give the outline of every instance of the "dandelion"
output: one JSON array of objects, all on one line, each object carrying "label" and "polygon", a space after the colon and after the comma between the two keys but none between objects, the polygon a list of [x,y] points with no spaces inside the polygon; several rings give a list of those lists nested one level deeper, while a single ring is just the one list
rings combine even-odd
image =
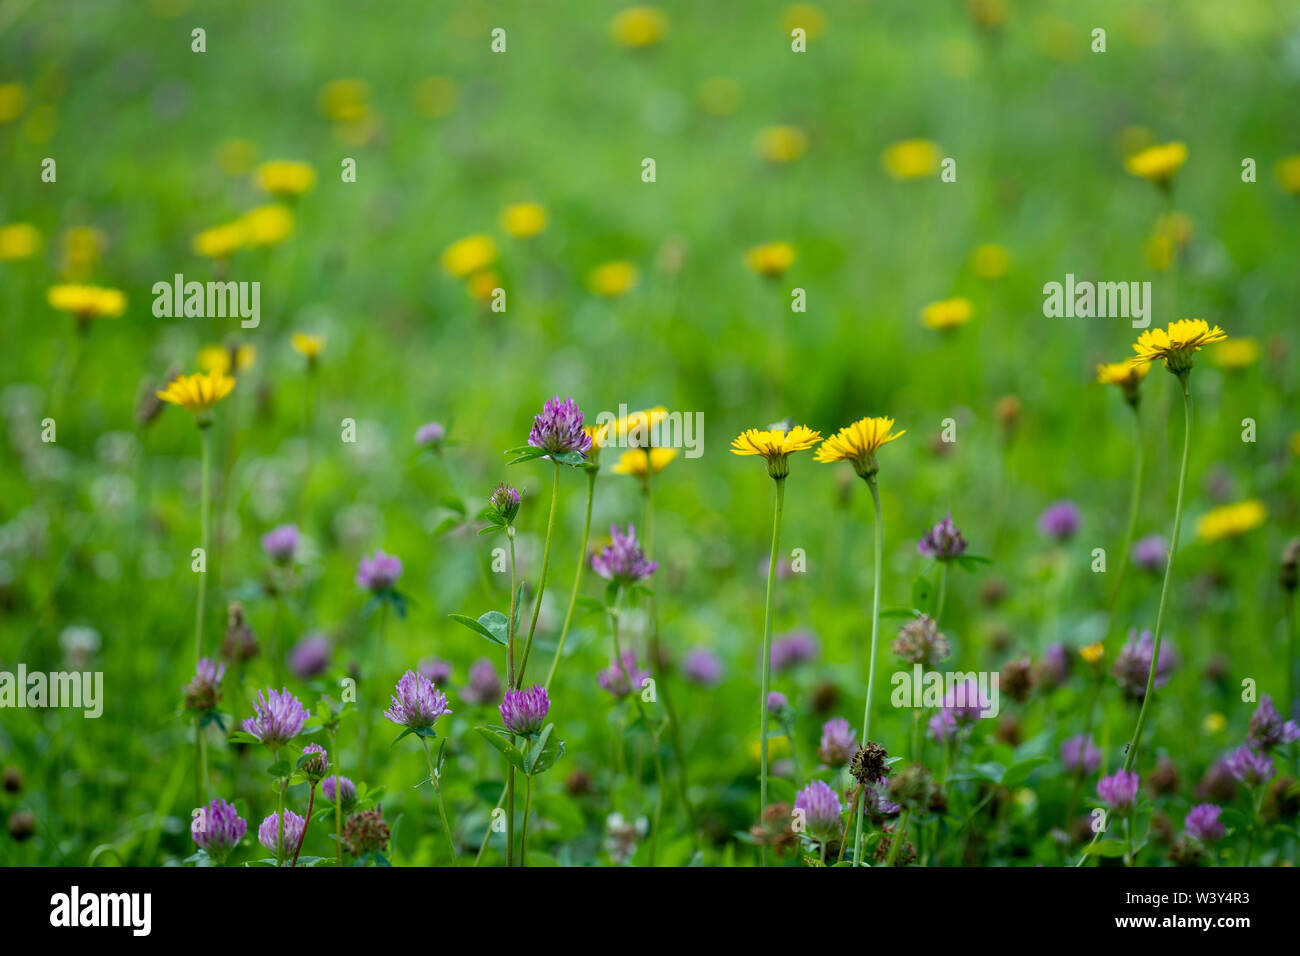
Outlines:
[{"label": "dandelion", "polygon": [[987,281],[997,280],[1006,276],[1010,267],[1010,255],[1004,246],[993,244],[981,244],[974,249],[971,256],[971,267],[976,276]]},{"label": "dandelion", "polygon": [[1164,362],[1166,369],[1182,378],[1186,377],[1193,366],[1193,355],[1207,346],[1227,339],[1227,334],[1216,325],[1211,327],[1205,320],[1185,318],[1170,323],[1167,329],[1154,328],[1142,332],[1133,348],[1135,356],[1129,359],[1130,365],[1149,364],[1159,360]]},{"label": "dandelion", "polygon": [[634,448],[623,452],[619,459],[611,469],[611,474],[630,475],[643,479],[660,473],[672,461],[679,455],[678,449],[653,447],[655,448]]},{"label": "dandelion", "polygon": [[218,372],[224,375],[231,375],[249,370],[256,361],[256,349],[249,344],[233,344],[227,345],[209,345],[200,350],[197,359],[197,364],[204,373]]},{"label": "dandelion", "polygon": [[293,350],[306,359],[309,367],[314,367],[323,351],[325,346],[325,340],[324,336],[300,332],[294,332],[291,337],[291,346]]},{"label": "dandelion", "polygon": [[547,211],[542,205],[534,202],[523,202],[507,206],[503,211],[501,217],[501,224],[504,231],[513,237],[521,239],[533,238],[545,230],[548,223]]},{"label": "dandelion", "polygon": [[465,279],[488,268],[496,261],[497,253],[495,242],[486,234],[474,234],[455,241],[445,249],[442,256],[442,265],[445,271],[459,279]]},{"label": "dandelion", "polygon": [[750,269],[759,275],[769,278],[777,279],[784,275],[793,264],[796,258],[796,250],[789,242],[771,242],[751,248],[745,255],[745,262]]},{"label": "dandelion", "polygon": [[244,214],[239,221],[239,225],[249,245],[256,247],[266,247],[278,244],[286,239],[292,234],[295,223],[293,213],[287,206],[278,203],[255,208]]},{"label": "dandelion", "polygon": [[930,329],[942,332],[948,332],[968,323],[973,318],[973,306],[967,298],[955,297],[930,303],[922,309],[921,316],[922,325]]},{"label": "dandelion", "polygon": [[616,298],[629,292],[637,285],[639,278],[639,271],[633,263],[626,261],[613,261],[599,265],[588,272],[586,279],[587,288],[593,293],[604,298]]},{"label": "dandelion", "polygon": [[641,5],[627,8],[616,14],[611,20],[609,26],[610,35],[618,45],[631,49],[644,49],[658,44],[663,41],[668,29],[668,20],[662,10],[655,6]]},{"label": "dandelion", "polygon": [[1283,158],[1277,165],[1275,172],[1280,187],[1286,192],[1293,195],[1300,195],[1300,153]]},{"label": "dandelion", "polygon": [[241,842],[247,831],[247,824],[239,815],[234,805],[217,797],[193,814],[191,832],[194,841],[218,866],[223,864],[233,849]]},{"label": "dandelion", "polygon": [[1149,364],[1137,365],[1127,362],[1099,364],[1097,368],[1097,380],[1099,384],[1117,386],[1121,391],[1127,404],[1136,408],[1140,401],[1139,387],[1149,370]]},{"label": "dandelion", "polygon": [[1164,144],[1148,147],[1126,158],[1125,167],[1130,174],[1143,178],[1167,189],[1173,177],[1187,160],[1187,149],[1184,143],[1176,141]]},{"label": "dandelion", "polygon": [[935,143],[924,139],[909,139],[892,144],[883,152],[882,161],[885,169],[893,179],[903,181],[915,180],[929,177],[937,173],[939,162],[939,148]]},{"label": "dandelion", "polygon": [[1243,337],[1223,341],[1215,345],[1209,352],[1210,359],[1217,367],[1230,372],[1242,371],[1258,362],[1261,354],[1261,347],[1257,340],[1247,337]]},{"label": "dandelion", "polygon": [[759,156],[770,164],[777,165],[784,165],[797,161],[808,151],[808,135],[800,128],[790,125],[775,125],[763,128],[759,133],[756,140],[756,146]]},{"label": "dandelion", "polygon": [[1126,770],[1120,770],[1099,780],[1097,787],[1097,794],[1111,809],[1122,813],[1131,810],[1135,804],[1140,779],[1136,773]]},{"label": "dandelion", "polygon": [[29,223],[11,223],[0,228],[0,261],[18,261],[32,257],[40,249],[41,233]]},{"label": "dandelion", "polygon": [[50,287],[47,292],[47,303],[57,311],[68,312],[77,318],[80,328],[84,331],[92,320],[118,317],[124,313],[127,302],[125,294],[119,290],[100,286],[63,284]]},{"label": "dandelion", "polygon": [[255,182],[261,189],[278,197],[293,198],[302,195],[311,189],[315,182],[315,171],[308,163],[284,160],[273,160],[262,163],[255,172]]},{"label": "dandelion", "polygon": [[212,423],[208,414],[215,405],[231,393],[235,386],[235,380],[219,368],[205,373],[177,376],[162,390],[157,392],[157,396],[165,402],[183,407],[195,415],[200,428],[205,428]]},{"label": "dandelion", "polygon": [[1221,807],[1211,803],[1202,803],[1193,807],[1186,816],[1184,820],[1184,826],[1190,836],[1203,843],[1213,842],[1222,839],[1225,835],[1225,826],[1220,820]]},{"label": "dandelion", "polygon": [[550,705],[550,701],[546,690],[538,684],[527,689],[506,691],[504,700],[499,706],[503,724],[511,733],[526,736],[536,734],[542,730]]},{"label": "dandelion", "polygon": [[1201,517],[1197,523],[1197,536],[1201,541],[1212,542],[1241,536],[1263,525],[1269,513],[1264,503],[1254,498],[1244,501],[1216,508]]}]

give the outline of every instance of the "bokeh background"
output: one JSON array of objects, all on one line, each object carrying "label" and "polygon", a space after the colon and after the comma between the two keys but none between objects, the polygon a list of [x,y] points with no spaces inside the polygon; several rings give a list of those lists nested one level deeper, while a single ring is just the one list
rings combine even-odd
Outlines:
[{"label": "bokeh background", "polygon": [[[1287,656],[1278,557],[1297,528],[1297,194],[1295,106],[1300,78],[1300,11],[1285,2],[902,2],[706,5],[666,2],[630,18],[616,2],[38,2],[0,1],[0,228],[28,224],[1,243],[0,667],[102,670],[107,703],[98,721],[64,710],[0,712],[0,761],[21,775],[0,805],[35,824],[29,839],[0,836],[1,862],[171,864],[189,856],[191,726],[179,716],[180,688],[191,678],[198,449],[192,417],[173,407],[144,425],[140,410],[170,373],[197,370],[205,346],[244,347],[236,392],[216,409],[214,534],[205,646],[215,652],[235,600],[264,646],[321,631],[332,647],[326,672],[290,685],[308,706],[352,666],[399,672],[433,656],[454,663],[446,793],[463,845],[476,847],[502,776],[472,727],[494,715],[457,701],[472,662],[497,651],[446,616],[505,607],[509,583],[486,570],[496,541],[452,521],[447,496],[466,497],[471,515],[499,479],[523,488],[521,568],[535,582],[550,485],[544,464],[503,465],[547,397],[572,395],[588,413],[658,405],[704,415],[704,456],[673,461],[655,483],[661,633],[675,662],[699,646],[717,651],[725,676],[715,688],[670,675],[701,831],[700,863],[750,863],[756,792],[758,653],[772,489],[760,463],[727,453],[735,433],[787,417],[827,433],[865,414],[891,415],[908,434],[882,451],[886,607],[908,604],[916,576],[935,573],[914,542],[949,510],[987,568],[950,578],[944,624],[959,668],[988,670],[1062,640],[1074,649],[1102,638],[1110,577],[1091,573],[1092,549],[1121,547],[1133,450],[1128,408],[1094,380],[1096,363],[1125,358],[1137,333],[1122,319],[1045,319],[1042,284],[1075,277],[1154,283],[1154,324],[1197,315],[1256,345],[1199,358],[1185,534],[1166,635],[1180,662],[1152,715],[1147,748],[1174,758],[1184,782],[1164,809],[1180,819],[1205,768],[1246,731],[1242,678],[1284,700]],[[863,645],[870,627],[871,500],[849,472],[797,455],[789,478],[782,550],[805,549],[808,568],[779,582],[776,630],[814,632],[818,657],[774,678],[798,709],[794,747],[807,776],[824,718],[861,719]],[[551,709],[568,753],[538,787],[538,861],[611,863],[607,813],[650,814],[654,790],[643,735],[629,738],[642,778],[613,799],[609,752],[626,716],[595,684],[610,655],[606,624],[592,614],[576,624]],[[1057,862],[1070,790],[1052,761],[1007,793],[965,863]],[[397,864],[429,863],[443,850],[418,751],[375,732],[366,783],[383,795]],[[1182,425],[1175,380],[1157,367],[1146,384],[1143,418],[1148,464],[1137,534],[1169,533]],[[1021,727],[1002,741],[985,728],[968,760],[1054,759],[1091,691],[1082,678],[1004,709]],[[261,281],[261,324],[153,316],[151,287],[174,276]],[[353,578],[358,559],[378,546],[403,558],[410,615],[391,625],[381,661],[362,655],[373,622]],[[577,558],[585,481],[566,472],[538,648],[549,662]],[[252,827],[275,806],[257,755],[213,741],[215,789],[238,797]],[[258,538],[283,522],[297,522],[308,542],[296,586],[277,619]],[[126,312],[85,329],[46,303],[47,288],[71,280],[124,290]],[[278,201],[292,222],[227,256],[200,254],[196,236]],[[642,517],[639,488],[606,468],[597,484],[592,534]],[[1168,139],[1188,144],[1171,196],[1124,169],[1127,154]],[[1198,540],[1195,522],[1216,505],[1259,499],[1268,521],[1224,540]],[[1118,605],[1111,652],[1125,629],[1153,626],[1160,578],[1134,571]],[[280,158],[310,165],[312,188],[277,201],[258,185],[259,164]],[[1079,536],[1056,548],[1034,526],[1041,509],[1065,497],[1082,509]],[[888,161],[890,145],[915,139],[957,163],[950,183],[924,157],[914,179]],[[659,861],[685,863],[697,852],[680,807],[667,801]],[[241,720],[271,672],[265,652],[227,692],[222,709]],[[1135,713],[1107,686],[1104,751],[1112,768]],[[922,308],[953,296],[970,301],[972,320],[947,334],[925,327]],[[746,251],[779,240],[797,253],[783,277],[756,275]],[[889,708],[881,679],[877,710],[885,743],[906,754],[912,715]],[[543,205],[547,224],[535,237],[510,235],[501,213],[520,201]],[[484,269],[458,277],[452,243],[480,234],[494,247]],[[443,422],[452,442],[441,459],[420,453],[411,436],[428,420]],[[634,267],[628,288],[600,288],[591,271],[613,261]],[[289,342],[296,331],[326,339],[314,374]],[[357,738],[344,731],[344,767],[359,765]],[[57,443],[41,441],[41,423],[56,406]],[[500,286],[507,310],[494,314],[481,296]],[[791,52],[791,27],[808,30],[807,53]],[[791,289],[806,290],[807,312],[791,312]],[[357,442],[340,441],[342,420],[356,420]],[[506,53],[491,52],[492,29],[505,29]],[[44,158],[57,160],[57,182],[41,181]],[[1091,52],[1095,27],[1106,29],[1106,53]]]}]

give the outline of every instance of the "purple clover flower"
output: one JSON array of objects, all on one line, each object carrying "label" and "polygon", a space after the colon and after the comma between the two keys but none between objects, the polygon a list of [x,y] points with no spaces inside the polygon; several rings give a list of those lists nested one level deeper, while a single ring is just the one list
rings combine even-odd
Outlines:
[{"label": "purple clover flower", "polygon": [[259,691],[257,702],[254,707],[254,716],[244,720],[242,726],[245,731],[273,750],[277,750],[300,732],[310,716],[309,711],[292,695],[285,688],[278,692],[268,687],[265,691]]},{"label": "purple clover flower", "polygon": [[322,746],[313,743],[304,747],[299,766],[305,775],[313,780],[317,780],[325,775],[329,767],[327,752]]},{"label": "purple clover flower", "polygon": [[[290,855],[297,847],[302,837],[306,824],[304,818],[290,810],[285,809],[283,817],[283,825],[282,829],[277,814],[273,813],[264,819],[258,830],[258,838],[263,847],[280,857]],[[282,831],[283,843],[279,840]]]},{"label": "purple clover flower", "polygon": [[335,802],[336,796],[336,788],[341,791],[342,805],[345,810],[350,807],[357,801],[357,788],[350,778],[333,775],[325,778],[321,784],[322,793],[329,802]]},{"label": "purple clover flower", "polygon": [[1204,803],[1194,806],[1186,816],[1184,822],[1185,829],[1194,838],[1202,842],[1212,842],[1225,837],[1225,826],[1219,819],[1221,808],[1213,803]]},{"label": "purple clover flower", "polygon": [[778,714],[789,709],[789,702],[785,694],[775,691],[771,691],[768,696],[766,703],[767,711],[771,714]]},{"label": "purple clover flower", "polygon": [[1045,536],[1062,543],[1073,537],[1079,529],[1081,519],[1079,510],[1073,502],[1068,500],[1059,500],[1051,505],[1041,513],[1038,519],[1038,530]]},{"label": "purple clover flower", "polygon": [[191,832],[195,843],[209,855],[218,864],[222,863],[243,838],[247,829],[246,822],[240,817],[234,805],[217,798],[198,810],[192,819]]},{"label": "purple clover flower", "polygon": [[453,663],[437,658],[426,658],[418,663],[418,671],[435,685],[450,683],[453,672]]},{"label": "purple clover flower", "polygon": [[220,698],[220,685],[225,672],[225,665],[208,658],[202,658],[197,663],[195,677],[183,690],[186,709],[203,712],[215,709]]},{"label": "purple clover flower", "polygon": [[647,579],[657,570],[658,563],[647,559],[636,537],[634,526],[630,522],[625,533],[620,532],[615,524],[610,526],[611,544],[594,554],[591,559],[591,567],[602,578],[626,585]]},{"label": "purple clover flower", "polygon": [[390,707],[384,712],[384,716],[395,724],[417,731],[431,727],[438,718],[450,713],[445,694],[437,689],[427,678],[413,670],[407,670],[396,684]]},{"label": "purple clover flower", "polygon": [[499,709],[504,726],[513,733],[521,735],[532,735],[542,730],[551,703],[546,691],[541,685],[535,685],[526,689],[507,691]]},{"label": "purple clover flower", "polygon": [[420,447],[437,449],[445,441],[446,434],[444,426],[435,421],[420,425],[415,434],[415,443]]},{"label": "purple clover flower", "polygon": [[1138,773],[1121,769],[1110,775],[1100,779],[1097,786],[1098,796],[1112,809],[1120,811],[1130,810],[1135,804],[1139,783]]},{"label": "purple clover flower", "polygon": [[958,728],[958,722],[952,711],[945,709],[940,709],[927,721],[927,735],[934,741],[940,743],[946,743],[954,737]]},{"label": "purple clover flower", "polygon": [[1280,745],[1288,744],[1300,738],[1300,725],[1294,720],[1285,721],[1277,710],[1270,695],[1264,694],[1250,720],[1246,741],[1251,746],[1259,750],[1268,751]]},{"label": "purple clover flower", "polygon": [[501,695],[501,682],[493,664],[488,658],[480,658],[470,668],[468,686],[461,691],[462,699],[473,705],[495,704]]},{"label": "purple clover flower", "polygon": [[1161,534],[1151,534],[1140,539],[1132,546],[1132,560],[1135,566],[1151,573],[1159,573],[1163,571],[1166,559],[1167,542]]},{"label": "purple clover flower", "polygon": [[332,648],[329,640],[324,634],[312,633],[303,637],[290,651],[288,658],[289,670],[300,680],[306,681],[324,672],[329,666]]},{"label": "purple clover flower", "polygon": [[1074,656],[1066,644],[1058,642],[1047,647],[1039,666],[1039,680],[1045,687],[1053,688],[1065,683],[1069,676]]},{"label": "purple clover flower", "polygon": [[921,537],[917,545],[918,552],[922,555],[942,562],[950,561],[963,554],[967,547],[967,542],[954,524],[950,511],[947,516],[935,525]]},{"label": "purple clover flower", "polygon": [[955,683],[945,696],[942,707],[945,712],[951,713],[958,724],[963,725],[971,723],[980,718],[990,706],[987,695],[981,691],[978,681],[975,677],[968,677],[963,681]]},{"label": "purple clover flower", "polygon": [[548,455],[576,453],[585,459],[587,452],[591,449],[592,440],[583,427],[584,415],[572,397],[562,401],[556,396],[546,402],[541,413],[535,417],[528,439],[528,445],[545,450]]},{"label": "purple clover flower", "polygon": [[817,638],[813,633],[806,631],[796,631],[774,638],[771,648],[771,668],[777,671],[784,671],[800,664],[815,660],[819,650]]},{"label": "purple clover flower", "polygon": [[355,580],[359,587],[376,592],[391,591],[403,572],[403,566],[400,558],[387,554],[381,549],[376,549],[372,558],[363,556],[359,564]]},{"label": "purple clover flower", "polygon": [[846,764],[858,748],[854,733],[848,721],[840,716],[829,720],[824,723],[817,753],[822,762],[829,766],[840,766]]},{"label": "purple clover flower", "polygon": [[[1154,651],[1154,642],[1151,632],[1144,630],[1139,637],[1134,627],[1129,632],[1128,641],[1117,657],[1114,666],[1113,673],[1121,690],[1131,699],[1139,701],[1144,697]],[[1176,664],[1176,653],[1170,643],[1162,642],[1159,659],[1156,666],[1153,688],[1158,689],[1166,685]]]},{"label": "purple clover flower", "polygon": [[270,560],[277,565],[288,565],[295,559],[300,542],[300,534],[298,528],[292,524],[284,524],[273,529],[261,538],[261,545]]},{"label": "purple clover flower", "polygon": [[696,647],[689,651],[685,657],[682,666],[683,672],[687,679],[702,686],[714,686],[722,680],[723,668],[721,660],[714,650],[704,647]]},{"label": "purple clover flower", "polygon": [[1064,741],[1061,747],[1061,760],[1068,773],[1079,776],[1091,776],[1100,766],[1102,755],[1089,734],[1080,734]]},{"label": "purple clover flower", "polygon": [[[622,652],[621,661],[611,659],[610,665],[599,673],[598,680],[600,687],[616,698],[621,698],[629,694],[633,687],[639,690],[644,680],[650,676],[648,672],[640,669],[637,664],[637,656],[634,650],[629,649]],[[629,675],[631,679],[631,687],[628,680]]]},{"label": "purple clover flower", "polygon": [[1270,755],[1257,751],[1247,743],[1227,755],[1226,768],[1235,779],[1251,789],[1268,782],[1275,773],[1274,761]]},{"label": "purple clover flower", "polygon": [[518,513],[521,502],[521,496],[518,490],[503,483],[499,483],[489,497],[489,506],[508,524],[514,520]]},{"label": "purple clover flower", "polygon": [[819,780],[814,780],[796,794],[795,810],[802,811],[807,833],[816,840],[823,843],[836,837],[839,832],[843,807],[838,795],[829,785]]}]

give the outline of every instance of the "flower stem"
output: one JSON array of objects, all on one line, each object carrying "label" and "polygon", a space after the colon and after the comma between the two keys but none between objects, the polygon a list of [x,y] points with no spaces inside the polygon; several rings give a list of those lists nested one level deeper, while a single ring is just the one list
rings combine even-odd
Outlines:
[{"label": "flower stem", "polygon": [[305,838],[307,830],[310,824],[314,806],[314,799],[316,788],[316,784],[312,783],[309,793],[309,802],[302,832],[296,846],[291,867],[292,868],[296,866]]},{"label": "flower stem", "polygon": [[[882,579],[883,535],[883,521],[877,482],[873,476],[865,479],[871,491],[875,516],[872,623],[866,695],[861,743],[864,747],[869,739],[871,708],[874,686],[874,676],[876,665]],[[859,805],[856,831],[854,867],[862,865],[862,855],[863,835],[866,800]]]},{"label": "flower stem", "polygon": [[842,862],[848,841],[849,829],[855,816],[859,801],[862,797],[864,788],[862,784],[858,784],[854,791],[853,797],[846,817],[844,829],[840,841],[840,847],[836,862]]},{"label": "flower stem", "polygon": [[1141,421],[1137,405],[1133,405],[1133,414],[1135,449],[1135,458],[1127,526],[1116,579],[1108,604],[1107,615],[1107,631],[1105,637],[1109,637],[1114,611],[1130,563],[1130,557],[1140,504],[1144,469],[1144,451],[1142,437]]},{"label": "flower stem", "polygon": [[[284,810],[285,796],[289,777],[281,777],[278,795],[277,812],[277,827],[276,856],[277,866],[281,866],[284,858]],[[278,761],[278,751],[275,756]]]},{"label": "flower stem", "polygon": [[206,784],[207,773],[206,764],[206,749],[201,718],[196,717],[195,722],[195,795],[197,807],[205,807],[207,802],[206,795],[207,791]]},{"label": "flower stem", "polygon": [[422,735],[420,739],[423,745],[432,785],[435,791],[436,800],[445,837],[450,851],[453,867],[458,866],[458,855],[452,835],[452,830],[447,817],[441,792],[439,776],[433,762],[427,739]]},{"label": "flower stem", "polygon": [[[768,713],[767,700],[770,692],[771,638],[772,633],[774,588],[779,547],[779,534],[783,509],[785,478],[776,478],[776,494],[764,616],[764,629],[762,651],[762,674],[760,704],[760,750],[761,756],[759,821],[763,819],[767,804],[768,782]],[[767,848],[764,844],[760,850],[761,866],[767,866]]]},{"label": "flower stem", "polygon": [[[910,809],[905,809],[892,839],[887,859],[885,863],[886,867],[893,867],[900,848],[904,841],[910,814]],[[855,858],[855,866],[858,862]]]},{"label": "flower stem", "polygon": [[552,663],[543,687],[548,691],[557,671],[574,612],[582,578],[587,564],[586,552],[589,540],[595,483],[597,474],[596,470],[587,470],[588,484],[583,534],[570,600]]},{"label": "flower stem", "polygon": [[524,673],[526,669],[547,580],[549,561],[557,508],[560,471],[560,462],[554,462],[554,477],[551,501],[538,588],[521,662],[516,676],[515,689],[521,687]]},{"label": "flower stem", "polygon": [[200,546],[203,557],[203,569],[200,573],[196,606],[195,641],[195,663],[202,657],[202,637],[206,589],[209,532],[210,488],[210,449],[211,443],[210,426],[200,426],[201,457]]},{"label": "flower stem", "polygon": [[330,753],[334,758],[335,790],[334,808],[335,814],[335,830],[337,859],[339,868],[343,866],[341,831],[342,778],[339,753],[337,745],[337,733],[330,733],[331,744]]},{"label": "flower stem", "polygon": [[526,851],[531,801],[531,775],[525,775],[525,792],[524,811],[520,850],[521,866],[526,867]]},{"label": "flower stem", "polygon": [[650,737],[651,751],[656,774],[657,794],[656,807],[650,836],[649,867],[655,866],[664,791],[664,776],[657,732],[653,730],[641,696],[640,689],[634,686],[627,664],[623,658],[619,634],[619,612],[622,596],[621,586],[616,594],[614,607],[610,611],[615,657],[622,671],[640,718]]},{"label": "flower stem", "polygon": [[1174,520],[1155,626],[1153,651],[1145,691],[1133,735],[1124,764],[1124,770],[1130,770],[1135,762],[1149,704],[1154,694],[1154,682],[1159,659],[1165,610],[1178,544],[1191,436],[1192,414],[1192,405],[1189,387],[1189,373],[1185,372],[1179,378],[1183,394],[1185,414],[1184,445],[1179,474]]}]

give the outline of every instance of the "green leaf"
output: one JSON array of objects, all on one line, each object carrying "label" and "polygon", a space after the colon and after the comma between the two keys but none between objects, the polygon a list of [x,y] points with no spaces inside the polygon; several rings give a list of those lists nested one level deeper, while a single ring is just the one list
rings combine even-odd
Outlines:
[{"label": "green leaf", "polygon": [[458,497],[454,495],[446,495],[440,501],[442,506],[462,516],[466,515],[466,508],[464,502]]},{"label": "green leaf", "polygon": [[517,769],[524,772],[524,755],[511,743],[486,727],[481,726],[475,728],[488,743],[500,752]]},{"label": "green leaf", "polygon": [[432,531],[431,536],[437,538],[447,533],[457,527],[461,524],[462,519],[456,516],[447,516],[438,523]]},{"label": "green leaf", "polygon": [[1006,773],[1006,769],[1002,764],[995,762],[987,762],[985,763],[975,764],[971,769],[977,776],[991,781],[997,783],[1002,783]]},{"label": "green leaf", "polygon": [[1115,858],[1124,856],[1128,851],[1128,847],[1123,841],[1113,840],[1101,840],[1086,847],[1083,851],[1085,855],[1098,856],[1108,858]]},{"label": "green leaf", "polygon": [[579,466],[585,464],[586,458],[582,453],[574,451],[556,453],[551,456],[552,460],[565,464]]},{"label": "green leaf", "polygon": [[1025,759],[1007,768],[1001,779],[1001,785],[1008,787],[1016,787],[1025,781],[1036,768],[1050,761],[1046,756]]},{"label": "green leaf", "polygon": [[482,620],[495,613],[504,623],[506,617],[498,612],[492,611],[486,613],[477,620],[461,614],[448,614],[450,618],[458,622],[494,643],[504,646],[508,643],[503,631],[500,637],[497,632],[487,626]]}]

